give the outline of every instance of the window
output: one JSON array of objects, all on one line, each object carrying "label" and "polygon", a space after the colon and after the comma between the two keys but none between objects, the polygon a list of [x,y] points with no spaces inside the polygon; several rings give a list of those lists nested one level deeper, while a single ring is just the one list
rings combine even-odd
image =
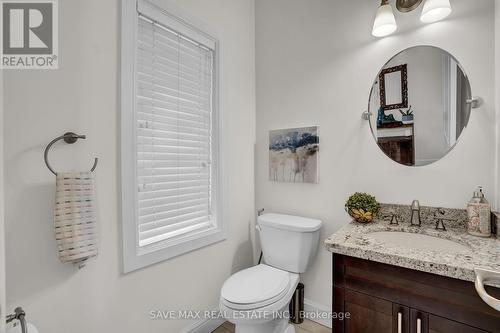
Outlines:
[{"label": "window", "polygon": [[220,209],[221,200],[219,142],[218,77],[217,73],[218,41],[189,20],[175,8],[168,8],[168,12],[144,1],[128,0],[124,2],[122,17],[122,83],[121,132],[122,166],[122,215],[124,271],[128,272],[193,250],[224,239],[224,230]]}]

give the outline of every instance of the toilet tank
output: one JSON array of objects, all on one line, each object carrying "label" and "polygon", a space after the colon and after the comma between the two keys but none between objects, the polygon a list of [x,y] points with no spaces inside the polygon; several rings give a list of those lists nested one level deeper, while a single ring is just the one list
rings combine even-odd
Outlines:
[{"label": "toilet tank", "polygon": [[261,245],[263,253],[264,262],[269,265],[283,270],[295,273],[304,273],[312,261],[317,251],[322,223],[320,220],[296,216],[270,213],[258,216],[258,228],[260,232]]}]

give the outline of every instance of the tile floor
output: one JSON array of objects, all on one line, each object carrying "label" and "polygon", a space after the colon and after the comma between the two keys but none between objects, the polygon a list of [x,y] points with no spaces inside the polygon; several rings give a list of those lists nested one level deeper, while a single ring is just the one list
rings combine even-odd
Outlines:
[{"label": "tile floor", "polygon": [[[296,326],[296,333],[331,333],[331,330],[328,328],[311,321],[305,320],[303,324],[297,325]],[[234,333],[234,325],[228,322],[226,322],[214,331],[211,333]]]}]

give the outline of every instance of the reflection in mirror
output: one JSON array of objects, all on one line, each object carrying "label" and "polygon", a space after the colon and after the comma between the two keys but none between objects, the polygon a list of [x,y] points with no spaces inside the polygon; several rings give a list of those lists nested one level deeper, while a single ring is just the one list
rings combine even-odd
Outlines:
[{"label": "reflection in mirror", "polygon": [[386,110],[393,109],[404,108],[408,107],[407,80],[407,64],[383,69],[379,75],[380,105],[382,107]]},{"label": "reflection in mirror", "polygon": [[428,46],[417,46],[405,50],[393,57],[381,70],[372,88],[369,103],[369,110],[373,116],[369,119],[373,135],[382,151],[393,160],[399,163],[410,166],[420,166],[427,165],[439,160],[452,149],[469,121],[471,106],[467,101],[471,98],[471,91],[469,81],[457,60],[447,52],[439,48]]}]

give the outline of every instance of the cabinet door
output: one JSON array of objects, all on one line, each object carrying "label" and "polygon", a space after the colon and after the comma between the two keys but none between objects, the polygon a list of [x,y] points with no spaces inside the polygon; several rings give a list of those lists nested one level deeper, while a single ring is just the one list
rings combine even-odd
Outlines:
[{"label": "cabinet door", "polygon": [[[428,332],[430,333],[487,333],[487,332],[464,324],[440,317],[429,314],[429,328]],[[494,332],[500,332],[500,327],[499,330]],[[423,330],[422,333],[427,333]]]},{"label": "cabinet door", "polygon": [[350,314],[349,319],[345,319],[344,328],[344,333],[409,333],[409,309],[403,306],[395,305],[391,302],[364,294],[346,290],[344,304],[344,311]]}]

